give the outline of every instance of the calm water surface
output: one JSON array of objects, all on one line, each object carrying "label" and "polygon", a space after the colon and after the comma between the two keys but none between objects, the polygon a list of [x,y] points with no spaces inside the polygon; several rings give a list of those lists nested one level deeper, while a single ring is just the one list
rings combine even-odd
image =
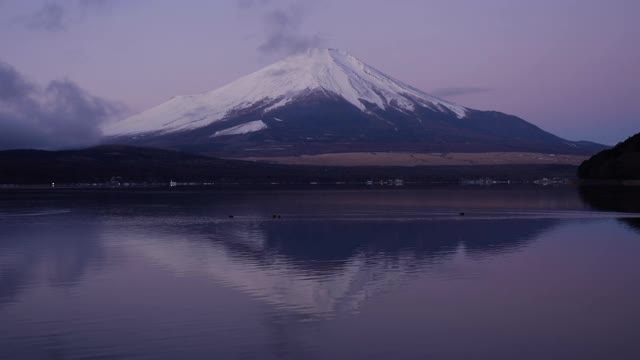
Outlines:
[{"label": "calm water surface", "polygon": [[635,210],[634,196],[618,196],[603,189],[584,192],[574,188],[442,188],[424,190],[326,191],[242,191],[171,193],[80,193],[0,194],[0,359],[535,359],[640,359],[640,227]]}]

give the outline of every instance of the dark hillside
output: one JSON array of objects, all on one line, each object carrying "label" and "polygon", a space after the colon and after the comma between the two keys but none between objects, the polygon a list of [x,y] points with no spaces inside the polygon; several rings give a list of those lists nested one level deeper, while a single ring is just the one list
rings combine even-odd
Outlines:
[{"label": "dark hillside", "polygon": [[584,162],[580,166],[578,172],[579,177],[583,179],[604,180],[640,180],[640,132],[611,149],[602,151]]}]

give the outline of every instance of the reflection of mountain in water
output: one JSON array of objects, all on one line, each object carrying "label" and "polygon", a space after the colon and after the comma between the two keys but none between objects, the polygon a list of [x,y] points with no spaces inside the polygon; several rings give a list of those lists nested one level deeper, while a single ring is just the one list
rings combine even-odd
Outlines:
[{"label": "reflection of mountain in water", "polygon": [[631,228],[636,231],[640,233],[640,219],[624,219],[624,222]]},{"label": "reflection of mountain in water", "polygon": [[273,256],[286,257],[292,264],[312,272],[321,272],[325,269],[323,264],[339,265],[348,263],[353,257],[360,255],[375,256],[381,254],[389,258],[396,258],[409,251],[415,258],[437,260],[454,252],[462,245],[468,253],[499,253],[516,249],[555,223],[555,220],[530,220],[514,219],[509,221],[493,220],[480,220],[458,221],[454,220],[407,222],[382,221],[378,222],[356,221],[341,222],[331,221],[313,222],[309,221],[267,222],[260,225],[263,239],[263,247],[254,250],[251,245],[229,240],[232,236],[227,237],[219,241],[223,246],[243,256],[252,256],[258,261],[269,261]]},{"label": "reflection of mountain in water", "polygon": [[[77,195],[46,197],[38,206],[49,203],[72,210],[67,214],[56,214],[24,220],[13,218],[0,219],[0,303],[13,301],[18,291],[34,284],[76,284],[86,275],[91,266],[128,265],[123,258],[106,258],[105,246],[125,253],[133,251],[181,273],[202,274],[273,304],[295,310],[301,314],[330,314],[358,309],[362,301],[378,293],[386,291],[422,272],[436,272],[445,276],[464,276],[465,267],[456,266],[461,256],[471,260],[516,251],[555,225],[560,220],[521,218],[506,210],[496,218],[487,211],[470,209],[567,209],[580,208],[581,204],[575,193],[557,189],[542,193],[535,189],[478,190],[458,187],[422,191],[376,192],[241,192],[166,194],[125,193]],[[456,216],[461,208],[480,216]],[[270,220],[275,211],[286,214],[282,220]],[[228,214],[236,214],[236,219],[228,219]]]},{"label": "reflection of mountain in water", "polygon": [[[580,194],[583,200],[597,210],[622,212],[631,213],[640,213],[640,189],[639,187],[631,186],[582,186],[580,189]],[[627,218],[618,220],[634,230],[640,232],[640,214],[637,219]]]},{"label": "reflection of mountain in water", "polygon": [[507,221],[501,220],[460,220],[407,222],[399,221],[342,221],[334,220],[312,221],[304,220],[282,221],[233,221],[177,227],[164,226],[151,233],[131,235],[136,247],[142,254],[181,273],[205,273],[210,277],[271,303],[305,314],[327,316],[340,311],[355,311],[368,297],[387,290],[416,273],[426,271],[439,271],[438,267],[457,256],[494,256],[518,249],[555,225],[558,221],[550,219],[512,219]]},{"label": "reflection of mountain in water", "polygon": [[41,216],[13,216],[0,218],[0,226],[2,230],[2,239],[0,243],[0,305],[13,301],[20,291],[33,284],[46,283],[56,286],[69,286],[78,282],[90,267],[100,265],[105,255],[102,242],[98,238],[95,225],[84,221],[63,215],[45,215]]}]

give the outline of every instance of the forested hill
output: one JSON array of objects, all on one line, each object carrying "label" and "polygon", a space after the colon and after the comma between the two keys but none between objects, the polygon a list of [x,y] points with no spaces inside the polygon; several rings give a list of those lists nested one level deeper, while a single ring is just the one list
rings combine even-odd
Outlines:
[{"label": "forested hill", "polygon": [[595,155],[581,164],[578,170],[579,177],[583,179],[596,180],[640,180],[640,132],[611,149],[605,150]]}]

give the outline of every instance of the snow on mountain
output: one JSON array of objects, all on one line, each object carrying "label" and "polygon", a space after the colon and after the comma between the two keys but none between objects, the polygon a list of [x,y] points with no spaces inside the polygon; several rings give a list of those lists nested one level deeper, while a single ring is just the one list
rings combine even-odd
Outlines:
[{"label": "snow on mountain", "polygon": [[[450,112],[459,118],[465,117],[468,109],[432,96],[392,78],[369,66],[347,52],[333,49],[311,49],[303,53],[286,58],[216,90],[198,95],[178,96],[163,104],[119,122],[108,125],[103,130],[106,136],[132,135],[152,132],[162,134],[197,129],[225,119],[231,115],[244,109],[259,108],[265,113],[281,107],[310,92],[316,91],[341,97],[361,110],[367,113],[367,105],[371,104],[381,109],[394,108],[404,112],[411,112],[418,106],[441,112]],[[257,120],[217,132],[211,136],[241,134],[266,129],[266,123]]]},{"label": "snow on mountain", "polygon": [[255,121],[250,121],[250,122],[235,126],[222,130],[218,131],[214,133],[213,137],[233,135],[239,135],[254,132],[260,131],[269,127],[261,120],[257,120]]}]

